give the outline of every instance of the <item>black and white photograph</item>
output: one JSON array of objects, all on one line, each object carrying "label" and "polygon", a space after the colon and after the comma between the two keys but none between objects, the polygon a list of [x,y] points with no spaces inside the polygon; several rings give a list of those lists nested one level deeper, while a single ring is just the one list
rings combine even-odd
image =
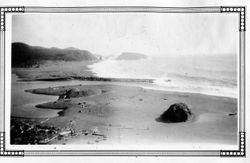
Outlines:
[{"label": "black and white photograph", "polygon": [[246,33],[246,7],[242,3],[230,5],[219,3],[212,5],[182,5],[178,3],[153,3],[146,5],[127,5],[122,3],[118,5],[100,4],[81,5],[67,4],[63,6],[50,4],[32,5],[0,6],[0,92],[0,156],[17,156],[22,157],[33,156],[130,156],[143,157],[147,156],[182,157],[246,157],[248,97],[248,65]]},{"label": "black and white photograph", "polygon": [[100,14],[38,14],[12,15],[11,74],[11,144],[51,144],[78,145],[91,144],[128,145],[142,145],[146,144],[157,145],[191,144],[208,145],[218,144],[225,145],[237,145],[237,112],[238,86],[237,82],[238,66],[238,37],[237,14],[232,16],[216,14],[194,14],[190,15],[182,14],[178,15],[170,14],[140,13],[112,13]]}]

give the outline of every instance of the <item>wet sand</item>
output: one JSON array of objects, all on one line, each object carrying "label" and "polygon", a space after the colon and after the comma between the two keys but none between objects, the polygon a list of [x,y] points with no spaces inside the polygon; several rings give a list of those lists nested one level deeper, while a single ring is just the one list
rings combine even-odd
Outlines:
[{"label": "wet sand", "polygon": [[[39,89],[39,95],[36,88],[25,93],[32,95],[54,97],[53,101],[41,102],[39,109],[60,109],[60,116],[53,117],[43,120],[43,125],[56,127],[60,129],[65,129],[69,128],[77,133],[73,136],[65,136],[60,139],[54,139],[48,144],[97,144],[120,145],[143,145],[147,144],[158,145],[167,145],[174,142],[179,143],[206,143],[228,145],[237,145],[237,100],[233,98],[211,96],[199,94],[169,92],[157,90],[152,90],[134,86],[122,86],[107,82],[99,82],[99,84],[87,85],[84,84],[80,85],[54,87]],[[182,102],[188,106],[194,115],[189,121],[178,123],[163,123],[155,120],[172,104]],[[88,96],[78,97],[58,100],[58,92],[73,88],[79,90],[84,89],[95,90],[96,94],[92,94]],[[41,123],[42,120],[37,122]]]},{"label": "wet sand", "polygon": [[[132,82],[123,82],[70,80],[58,81],[53,79],[62,79],[74,76],[79,77],[91,77],[96,76],[85,67],[91,63],[82,64],[82,62],[74,64],[65,62],[65,63],[48,64],[39,68],[13,68],[11,71],[21,78],[12,77],[12,90],[11,113],[12,119],[23,121],[27,124],[35,124],[38,131],[41,127],[49,129],[55,126],[58,130],[57,136],[45,144],[53,144],[82,145],[86,144],[129,145],[153,145],[186,144],[190,143],[203,144],[221,145],[237,145],[237,99],[233,98],[205,95],[192,93],[174,92],[150,89],[146,89],[151,84]],[[175,123],[163,123],[156,120],[170,105],[180,102],[185,103],[189,108],[193,114],[192,118],[187,122]],[[93,90],[94,94],[89,94],[88,96],[76,97],[65,99],[59,99],[60,94],[65,91],[72,88],[80,90],[85,89]],[[28,81],[17,81],[24,79]],[[37,79],[44,79],[38,82]]]}]

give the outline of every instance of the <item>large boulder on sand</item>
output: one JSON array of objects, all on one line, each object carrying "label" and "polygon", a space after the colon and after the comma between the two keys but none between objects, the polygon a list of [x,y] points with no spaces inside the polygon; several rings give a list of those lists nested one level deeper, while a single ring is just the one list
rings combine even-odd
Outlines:
[{"label": "large boulder on sand", "polygon": [[190,117],[192,113],[191,112],[187,105],[183,103],[174,103],[176,104],[172,104],[157,120],[163,122],[183,122],[187,121]]}]

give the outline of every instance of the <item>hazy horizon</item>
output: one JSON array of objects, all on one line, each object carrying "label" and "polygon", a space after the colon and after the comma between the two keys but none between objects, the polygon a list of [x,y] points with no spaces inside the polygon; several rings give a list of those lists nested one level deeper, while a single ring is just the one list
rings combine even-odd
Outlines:
[{"label": "hazy horizon", "polygon": [[[158,57],[156,58],[163,57],[179,57],[187,55],[183,53],[184,54],[172,55],[149,55],[136,51],[125,51],[118,54],[103,55],[101,54],[92,53],[93,52],[87,49],[82,49],[75,47],[72,46],[63,48],[56,47],[52,46],[54,47],[47,47],[43,46],[35,45],[28,44],[24,42],[11,42],[14,43],[22,43],[26,44],[30,46],[36,47],[51,48],[66,49],[70,48],[74,48],[80,50],[86,50],[88,51],[94,55],[99,55],[103,57],[117,57],[122,54],[125,53],[133,53],[140,54],[144,55],[148,57]],[[218,54],[203,54],[201,55],[205,57],[208,56],[224,56],[226,55],[230,57],[233,56],[233,57],[237,57],[238,56],[234,54],[236,53],[222,53]],[[187,54],[191,57],[195,57],[198,55],[196,54]]]},{"label": "hazy horizon", "polygon": [[64,49],[70,47],[74,47],[83,50],[87,50],[95,54],[105,56],[118,55],[124,52],[131,52],[144,54],[149,56],[176,55],[189,55],[234,54],[238,53],[238,29],[237,16],[233,15],[209,14],[175,14],[123,13],[105,13],[101,14],[94,13],[90,14],[35,14],[13,15],[12,28],[12,42],[22,42],[34,46],[40,46],[49,48],[54,47]]}]

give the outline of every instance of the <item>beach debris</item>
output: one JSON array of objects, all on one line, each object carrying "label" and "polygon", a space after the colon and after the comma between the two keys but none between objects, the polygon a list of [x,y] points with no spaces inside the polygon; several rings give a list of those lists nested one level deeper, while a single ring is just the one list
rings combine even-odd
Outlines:
[{"label": "beach debris", "polygon": [[65,94],[61,94],[61,96],[60,94],[58,100],[65,99],[66,95]]},{"label": "beach debris", "polygon": [[11,135],[10,133],[11,140],[11,144],[46,144],[55,139],[57,136],[59,129],[59,128],[51,126],[47,126],[39,124],[37,122],[29,120],[23,119],[11,119]]},{"label": "beach debris", "polygon": [[50,119],[48,118],[40,122],[42,125],[45,121],[46,122]]},{"label": "beach debris", "polygon": [[82,133],[85,135],[88,135],[89,133],[90,132],[86,130],[84,131],[83,129]]},{"label": "beach debris", "polygon": [[93,127],[92,129],[85,130],[87,129],[76,129],[72,124],[76,121],[70,120],[70,125],[63,128],[59,128],[52,126],[41,125],[41,123],[38,123],[34,121],[23,119],[16,118],[18,119],[12,119],[11,122],[11,144],[47,144],[56,139],[59,140],[63,141],[67,141],[69,138],[81,135],[92,135],[97,137],[101,137],[104,139],[100,139],[97,141],[101,141],[106,140],[106,136],[100,133],[100,132],[97,127]]},{"label": "beach debris", "polygon": [[91,129],[92,133],[97,133],[99,131],[97,127],[94,127]]},{"label": "beach debris", "polygon": [[64,111],[59,111],[57,114],[60,116],[64,116],[65,111],[64,113]]},{"label": "beach debris", "polygon": [[97,127],[95,127],[90,130],[90,131],[92,135],[105,137],[105,135],[99,133],[99,131]]},{"label": "beach debris", "polygon": [[96,133],[92,133],[92,135],[98,136],[105,137],[105,135]]},{"label": "beach debris", "polygon": [[47,144],[51,141],[57,138],[57,135],[55,135],[55,136],[51,138],[47,138],[43,140],[38,141],[38,144]]},{"label": "beach debris", "polygon": [[236,113],[230,113],[227,115],[232,116],[234,116],[238,114]]},{"label": "beach debris", "polygon": [[71,130],[66,130],[61,132],[60,131],[59,136],[67,136],[73,133],[72,132]]},{"label": "beach debris", "polygon": [[183,122],[187,121],[192,114],[190,110],[186,104],[182,103],[174,103],[176,104],[172,104],[162,115],[161,114],[159,118],[157,118],[157,121],[164,122]]}]

